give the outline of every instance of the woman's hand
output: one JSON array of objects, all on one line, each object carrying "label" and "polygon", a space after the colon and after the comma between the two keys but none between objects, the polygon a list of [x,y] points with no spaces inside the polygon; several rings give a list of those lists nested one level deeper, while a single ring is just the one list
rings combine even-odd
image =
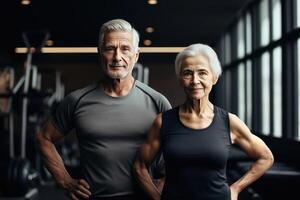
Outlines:
[{"label": "woman's hand", "polygon": [[238,196],[239,192],[232,186],[230,186],[231,196],[231,200],[238,200]]}]

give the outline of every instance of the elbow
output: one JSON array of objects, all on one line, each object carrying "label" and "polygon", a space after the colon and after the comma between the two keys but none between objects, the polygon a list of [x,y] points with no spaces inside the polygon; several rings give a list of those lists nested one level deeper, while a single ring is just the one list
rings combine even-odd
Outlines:
[{"label": "elbow", "polygon": [[272,167],[272,166],[274,163],[274,157],[271,151],[265,156],[264,161],[265,159],[268,166],[268,168]]},{"label": "elbow", "polygon": [[270,168],[274,163],[274,157],[272,153],[271,153],[268,159],[270,164]]}]

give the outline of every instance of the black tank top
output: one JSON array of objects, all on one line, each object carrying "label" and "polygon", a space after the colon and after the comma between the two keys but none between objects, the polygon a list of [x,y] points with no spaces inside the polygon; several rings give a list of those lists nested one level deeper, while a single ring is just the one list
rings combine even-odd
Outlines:
[{"label": "black tank top", "polygon": [[214,116],[211,123],[207,128],[201,129],[191,129],[182,124],[179,118],[179,106],[163,113],[162,118],[162,148],[165,161],[166,173],[166,180],[162,195],[162,200],[230,200],[230,191],[226,177],[226,166],[231,144],[230,135],[229,120],[228,113],[219,107],[214,106]]}]

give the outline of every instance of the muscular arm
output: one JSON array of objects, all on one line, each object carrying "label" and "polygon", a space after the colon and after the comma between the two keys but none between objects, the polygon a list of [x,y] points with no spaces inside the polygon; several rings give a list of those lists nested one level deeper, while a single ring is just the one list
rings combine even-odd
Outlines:
[{"label": "muscular arm", "polygon": [[55,147],[54,142],[62,138],[63,138],[64,135],[60,133],[60,132],[56,130],[50,121],[48,121],[43,128],[41,132],[37,134],[37,136],[38,146],[44,162],[46,166],[52,174],[60,186],[65,187],[66,181],[66,180],[70,179],[70,176],[66,170],[66,169],[62,160]]},{"label": "muscular arm", "polygon": [[255,159],[255,161],[250,168],[240,179],[233,183],[230,187],[232,192],[237,195],[240,192],[246,187],[252,183],[264,174],[272,165],[274,161],[273,154],[263,141],[259,138],[251,133],[247,126],[235,115],[229,114],[230,125],[231,137],[233,143],[241,147],[241,149],[245,151],[251,158]]},{"label": "muscular arm", "polygon": [[147,141],[141,146],[138,156],[134,164],[135,173],[138,181],[143,189],[146,191],[153,200],[159,200],[160,198],[160,192],[154,184],[152,180],[148,171],[148,169],[153,160],[158,152],[161,144],[160,138],[161,120],[161,113],[155,120],[149,132]]},{"label": "muscular arm", "polygon": [[54,177],[58,184],[63,188],[69,191],[72,199],[78,199],[76,195],[88,198],[91,194],[89,190],[89,186],[87,182],[81,179],[80,180],[76,180],[71,177],[67,171],[64,165],[63,161],[61,157],[57,151],[54,144],[56,140],[62,139],[64,135],[57,130],[49,120],[43,128],[42,131],[37,134],[37,138],[38,146],[44,162],[47,168],[51,173]]}]

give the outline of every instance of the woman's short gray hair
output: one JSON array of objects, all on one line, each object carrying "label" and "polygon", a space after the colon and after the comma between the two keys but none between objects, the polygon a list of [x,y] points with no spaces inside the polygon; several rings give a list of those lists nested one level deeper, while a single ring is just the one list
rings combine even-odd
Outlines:
[{"label": "woman's short gray hair", "polygon": [[131,32],[133,36],[133,44],[136,51],[138,50],[139,44],[139,35],[137,31],[132,27],[130,23],[122,19],[115,19],[107,22],[102,25],[99,34],[99,38],[98,47],[100,52],[103,45],[104,35],[110,32],[116,31]]},{"label": "woman's short gray hair", "polygon": [[198,55],[202,55],[206,57],[207,57],[208,60],[213,74],[215,78],[217,78],[221,75],[222,71],[221,65],[216,53],[210,46],[204,44],[196,43],[198,44],[193,44],[187,47],[176,56],[175,65],[175,72],[177,77],[179,78],[180,76],[182,60],[185,58],[189,57],[193,57]]}]

